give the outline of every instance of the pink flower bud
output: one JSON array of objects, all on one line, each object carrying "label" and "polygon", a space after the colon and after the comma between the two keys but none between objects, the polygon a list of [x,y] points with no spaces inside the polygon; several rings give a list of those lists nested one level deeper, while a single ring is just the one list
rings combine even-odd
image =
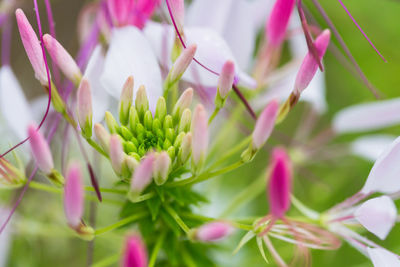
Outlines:
[{"label": "pink flower bud", "polygon": [[77,113],[79,124],[81,128],[82,132],[85,137],[90,138],[92,134],[92,101],[91,90],[89,82],[87,79],[83,79],[78,89],[77,94]]},{"label": "pink flower bud", "polygon": [[129,116],[129,112],[133,102],[133,93],[134,81],[133,76],[129,76],[126,81],[121,92],[119,107],[119,115],[121,123],[125,125],[128,123]]},{"label": "pink flower bud", "polygon": [[[302,63],[297,75],[294,87],[294,93],[299,96],[303,90],[307,87],[313,78],[318,68],[318,63],[313,56],[311,52],[308,52]],[[319,59],[321,60],[325,54],[330,41],[330,32],[327,28],[318,36],[314,42],[314,44],[318,53]]]},{"label": "pink flower bud", "polygon": [[156,156],[153,168],[153,174],[155,182],[157,185],[161,185],[165,183],[168,177],[171,165],[171,159],[168,154],[168,153],[164,151],[162,152]]},{"label": "pink flower bud", "polygon": [[40,170],[46,174],[50,174],[53,170],[54,166],[52,155],[48,144],[44,137],[37,129],[35,125],[32,124],[28,126],[28,134],[30,137],[29,141],[32,153],[35,160]]},{"label": "pink flower bud", "polygon": [[253,148],[256,149],[260,149],[267,140],[271,134],[274,128],[279,108],[279,104],[277,100],[272,100],[266,107],[263,111],[260,116],[257,120],[254,131],[253,130],[252,136]]},{"label": "pink flower bud", "polygon": [[196,108],[193,116],[191,128],[192,136],[192,162],[195,168],[196,169],[200,169],[204,161],[208,146],[208,124],[207,115],[205,109],[200,103]]},{"label": "pink flower bud", "polygon": [[176,103],[173,110],[173,116],[179,118],[182,114],[185,109],[189,108],[192,102],[193,96],[193,89],[191,88],[187,88],[182,94]]},{"label": "pink flower bud", "polygon": [[139,236],[135,234],[127,237],[124,250],[123,257],[122,267],[147,267],[148,265],[148,259],[146,247],[142,240],[140,236]]},{"label": "pink flower bud", "polygon": [[122,144],[119,136],[115,135],[112,135],[109,142],[110,143],[109,148],[109,154],[111,162],[112,167],[117,174],[121,176],[122,171],[122,167],[125,157],[125,153],[124,153]]},{"label": "pink flower bud", "polygon": [[272,153],[271,166],[271,171],[269,183],[268,188],[269,195],[270,213],[277,218],[281,218],[286,213],[290,206],[291,183],[292,177],[291,163],[289,157],[284,149],[280,148],[275,148]]},{"label": "pink flower bud", "polygon": [[68,224],[73,228],[77,228],[80,225],[84,207],[84,196],[83,181],[81,172],[79,164],[73,163],[68,167],[66,175],[66,180],[64,190],[64,209]]},{"label": "pink flower bud", "polygon": [[108,131],[102,125],[98,123],[97,122],[94,126],[94,131],[97,139],[103,149],[107,154],[109,153],[110,141],[110,135]]},{"label": "pink flower bud", "polygon": [[42,49],[39,41],[36,34],[31,25],[27,19],[24,13],[21,9],[17,9],[15,14],[22,42],[28,57],[35,72],[35,76],[40,82],[44,86],[48,86],[48,80],[45,63],[43,57]]},{"label": "pink flower bud", "polygon": [[194,239],[195,239],[202,242],[211,242],[218,241],[228,236],[233,233],[234,229],[231,224],[221,221],[215,221],[217,222],[212,222],[204,225],[197,229],[195,233]]},{"label": "pink flower bud", "polygon": [[184,4],[184,0],[170,0],[170,4],[174,18],[178,28],[179,32],[181,33],[183,32],[184,18],[185,11]]},{"label": "pink flower bud", "polygon": [[234,83],[235,70],[235,66],[233,62],[229,60],[227,61],[226,61],[222,68],[218,83],[218,91],[221,98],[225,99],[227,96],[232,87],[233,81]]},{"label": "pink flower bud", "polygon": [[152,152],[143,159],[142,160],[137,168],[136,168],[131,181],[131,185],[130,198],[133,200],[150,184],[152,180],[153,168],[155,160],[155,156]]},{"label": "pink flower bud", "polygon": [[43,37],[44,44],[52,59],[68,79],[78,85],[81,80],[82,76],[81,72],[75,61],[71,56],[59,42],[49,34],[45,34]]},{"label": "pink flower bud", "polygon": [[170,72],[170,78],[171,83],[173,83],[180,79],[192,61],[197,49],[197,45],[193,44],[184,49],[175,62]]},{"label": "pink flower bud", "polygon": [[115,26],[123,26],[128,24],[130,20],[135,3],[135,1],[133,0],[107,0],[107,6],[112,20]]},{"label": "pink flower bud", "polygon": [[269,18],[267,22],[266,29],[266,35],[268,39],[269,44],[274,47],[277,47],[281,45],[285,37],[286,32],[290,17],[294,8],[295,0],[276,0],[275,5],[274,5]]}]

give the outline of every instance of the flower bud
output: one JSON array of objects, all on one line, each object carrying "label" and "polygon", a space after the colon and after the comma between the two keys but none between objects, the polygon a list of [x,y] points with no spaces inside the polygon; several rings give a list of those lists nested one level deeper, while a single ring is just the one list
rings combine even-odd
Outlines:
[{"label": "flower bud", "polygon": [[285,37],[288,24],[295,5],[295,0],[276,0],[276,1],[270,14],[270,16],[267,22],[266,29],[266,34],[268,42],[272,47],[279,47],[283,42]]},{"label": "flower bud", "polygon": [[184,17],[185,11],[184,4],[184,0],[172,0],[168,3],[170,3],[172,11],[178,30],[180,34],[183,34]]},{"label": "flower bud", "polygon": [[190,130],[191,118],[191,113],[190,109],[185,109],[182,114],[181,119],[180,117],[179,128],[179,132],[188,132]]},{"label": "flower bud", "polygon": [[27,179],[23,171],[20,170],[14,166],[4,158],[0,158],[0,189],[3,188],[16,188],[21,186],[24,185]]},{"label": "flower bud", "polygon": [[40,170],[46,174],[46,175],[50,175],[52,172],[54,167],[53,158],[48,144],[43,135],[38,131],[36,126],[31,123],[28,127],[28,134],[30,138],[29,140],[32,153],[36,163]]},{"label": "flower bud", "polygon": [[181,164],[184,164],[188,159],[191,153],[192,147],[192,135],[189,131],[183,138],[181,146],[178,153],[178,158]]},{"label": "flower bud", "polygon": [[[294,91],[293,91],[295,95],[299,96],[304,89],[309,85],[318,69],[319,65],[310,51],[309,51],[304,59],[300,68],[297,74],[294,87]],[[314,45],[317,51],[320,60],[322,59],[326,51],[330,41],[330,32],[327,28],[318,36],[314,42]]]},{"label": "flower bud", "polygon": [[119,109],[119,116],[121,124],[126,125],[128,124],[129,114],[133,101],[133,93],[134,81],[133,76],[129,76],[126,81],[123,87],[120,98]]},{"label": "flower bud", "polygon": [[94,131],[97,139],[105,153],[109,154],[110,140],[110,135],[108,131],[99,123],[96,123],[94,126]]},{"label": "flower bud", "polygon": [[252,140],[253,148],[257,150],[261,148],[270,136],[275,125],[275,121],[278,113],[279,108],[279,104],[277,100],[272,100],[266,107],[263,111],[260,116],[257,120],[254,130],[252,134]]},{"label": "flower bud", "polygon": [[206,112],[203,106],[200,103],[196,108],[193,117],[192,121],[191,130],[193,138],[192,143],[192,168],[194,172],[198,172],[202,167],[204,163],[208,145],[208,121]]},{"label": "flower bud", "polygon": [[64,190],[64,208],[65,214],[67,221],[71,228],[77,229],[81,223],[81,218],[83,214],[84,204],[84,199],[83,180],[80,168],[77,163],[73,163],[68,167],[66,175],[66,180]]},{"label": "flower bud", "polygon": [[140,118],[144,118],[143,117],[145,113],[149,108],[149,104],[147,96],[145,87],[143,85],[139,87],[136,97],[135,104],[136,109]]},{"label": "flower bud", "polygon": [[224,63],[218,82],[218,96],[223,99],[227,99],[226,98],[232,87],[233,81],[234,83],[235,70],[235,66],[233,62],[229,60]]},{"label": "flower bud", "polygon": [[17,9],[15,13],[18,26],[22,42],[30,62],[34,70],[36,79],[38,79],[43,86],[48,86],[48,80],[45,63],[43,58],[43,54],[41,46],[36,34],[31,25],[27,19],[24,13],[21,9]]},{"label": "flower bud", "polygon": [[218,241],[228,236],[233,233],[234,229],[230,223],[221,221],[218,221],[214,222],[208,223],[202,226],[195,230],[192,234],[192,238],[195,240],[203,242],[213,242]]},{"label": "flower bud", "polygon": [[44,44],[52,59],[57,65],[66,77],[76,85],[78,85],[82,78],[82,74],[74,59],[71,56],[59,42],[49,34],[45,34],[43,37]]},{"label": "flower bud", "polygon": [[158,121],[163,121],[166,115],[167,115],[167,111],[166,102],[164,97],[160,97],[157,102],[155,114],[155,118],[157,118],[160,120]]},{"label": "flower bud", "polygon": [[192,102],[193,94],[193,89],[191,88],[187,88],[182,94],[176,103],[174,107],[172,115],[175,120],[179,120],[179,119],[182,115],[183,111],[188,108],[189,108]]},{"label": "flower bud", "polygon": [[287,211],[290,207],[291,182],[292,178],[292,174],[291,163],[289,157],[284,149],[280,148],[275,148],[272,152],[272,156],[270,168],[271,168],[270,177],[268,187],[268,192],[270,208],[270,212],[274,217],[280,218],[284,216]]},{"label": "flower bud", "polygon": [[145,245],[142,240],[140,236],[139,236],[135,234],[127,237],[123,254],[123,258],[122,265],[124,267],[148,267],[147,252]]},{"label": "flower bud", "polygon": [[109,130],[111,134],[117,133],[119,126],[116,120],[112,114],[108,111],[106,111],[105,116],[105,121]]},{"label": "flower bud", "polygon": [[193,44],[185,48],[181,54],[177,59],[171,69],[167,79],[167,80],[170,86],[171,85],[177,82],[182,76],[192,61],[197,49],[197,45]]},{"label": "flower bud", "polygon": [[87,79],[83,79],[78,89],[77,94],[77,110],[78,120],[82,133],[85,138],[90,138],[92,135],[92,115],[93,117],[92,108],[92,101],[91,90],[89,82]]},{"label": "flower bud", "polygon": [[149,153],[144,159],[143,158],[139,165],[136,169],[131,180],[131,184],[130,191],[128,197],[132,202],[135,202],[136,200],[140,195],[152,181],[153,168],[155,160],[155,157],[153,153]]},{"label": "flower bud", "polygon": [[157,185],[161,185],[165,183],[167,180],[171,165],[171,159],[167,152],[164,151],[157,155],[154,162],[153,171],[154,180]]},{"label": "flower bud", "polygon": [[109,152],[110,159],[112,167],[116,174],[121,175],[122,173],[122,169],[125,157],[125,153],[124,153],[122,144],[119,136],[117,135],[112,135],[110,139]]}]

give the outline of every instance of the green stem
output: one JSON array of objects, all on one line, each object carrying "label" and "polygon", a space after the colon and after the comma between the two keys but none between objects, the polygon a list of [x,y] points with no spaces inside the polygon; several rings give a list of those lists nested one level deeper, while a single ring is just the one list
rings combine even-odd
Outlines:
[{"label": "green stem", "polygon": [[110,266],[118,262],[119,261],[121,256],[119,252],[118,254],[113,255],[103,259],[93,264],[92,267],[105,267]]},{"label": "green stem", "polygon": [[105,227],[98,229],[95,230],[95,234],[96,236],[99,235],[106,233],[113,230],[130,223],[148,216],[148,213],[146,212],[141,212],[127,217],[115,223]]},{"label": "green stem", "polygon": [[[99,190],[103,193],[112,193],[122,195],[126,195],[128,191],[119,189],[105,188],[99,188]],[[95,190],[94,188],[90,186],[87,186],[83,189],[85,189],[85,191],[95,192]]]},{"label": "green stem", "polygon": [[183,221],[179,216],[174,209],[172,209],[169,205],[165,204],[164,205],[164,206],[167,211],[176,222],[186,234],[190,231],[190,229]]},{"label": "green stem", "polygon": [[165,238],[166,234],[164,231],[159,237],[154,247],[151,255],[150,258],[149,262],[148,267],[154,267],[156,262],[157,256],[161,248]]},{"label": "green stem", "polygon": [[216,116],[219,112],[220,110],[219,108],[215,108],[214,112],[213,112],[208,121],[209,126],[210,125]]},{"label": "green stem", "polygon": [[134,199],[136,200],[132,202],[134,203],[137,203],[142,202],[146,200],[150,199],[156,196],[157,195],[153,192],[149,192],[151,193],[148,193],[141,195]]},{"label": "green stem", "polygon": [[104,151],[93,139],[89,138],[85,138],[88,144],[97,151],[101,154],[107,158],[109,158],[109,156]]},{"label": "green stem", "polygon": [[233,163],[233,164],[221,169],[214,172],[209,173],[207,172],[201,174],[197,176],[193,176],[187,179],[173,182],[166,185],[169,187],[188,186],[205,181],[214,177],[217,176],[227,173],[238,168],[244,164],[242,161],[237,161],[239,162]]}]

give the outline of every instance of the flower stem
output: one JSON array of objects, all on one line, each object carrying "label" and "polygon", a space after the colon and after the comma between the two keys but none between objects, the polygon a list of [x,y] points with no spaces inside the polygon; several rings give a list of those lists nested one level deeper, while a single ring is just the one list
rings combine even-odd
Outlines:
[{"label": "flower stem", "polygon": [[106,233],[113,230],[130,223],[148,216],[148,213],[146,212],[141,212],[127,217],[115,223],[105,227],[95,230],[95,234],[96,236],[99,235]]},{"label": "flower stem", "polygon": [[93,139],[89,138],[85,138],[88,144],[97,151],[101,154],[107,158],[109,158],[109,157],[103,150]]},{"label": "flower stem", "polygon": [[248,136],[230,150],[227,153],[220,157],[220,159],[211,165],[208,170],[210,170],[209,171],[213,169],[224,162],[224,161],[228,159],[242,149],[251,141],[252,137],[250,136]]},{"label": "flower stem", "polygon": [[164,205],[164,206],[166,210],[181,228],[186,234],[190,231],[190,229],[183,221],[179,216],[174,209],[172,209],[169,205],[165,204]]},{"label": "flower stem", "polygon": [[149,262],[148,267],[154,267],[156,262],[157,256],[163,244],[166,234],[164,231],[159,237],[154,247],[151,255],[150,258]]}]

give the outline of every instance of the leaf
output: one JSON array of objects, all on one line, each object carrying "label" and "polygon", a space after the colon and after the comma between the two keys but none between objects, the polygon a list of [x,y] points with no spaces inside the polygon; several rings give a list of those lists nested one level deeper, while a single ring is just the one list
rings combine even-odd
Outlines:
[{"label": "leaf", "polygon": [[143,212],[146,208],[143,203],[133,203],[129,201],[126,201],[119,214],[120,218],[124,218],[134,214],[136,213]]},{"label": "leaf", "polygon": [[243,236],[235,250],[234,249],[233,254],[235,254],[248,242],[256,235],[253,231],[249,231],[246,235]]},{"label": "leaf", "polygon": [[161,210],[160,214],[163,220],[168,227],[174,232],[177,237],[179,237],[181,233],[181,231],[180,227],[175,221],[166,211],[162,210]]},{"label": "leaf", "polygon": [[146,201],[146,203],[150,211],[152,219],[154,222],[157,217],[160,209],[161,203],[161,202],[160,198],[156,197],[154,197]]},{"label": "leaf", "polygon": [[262,238],[258,237],[256,239],[258,247],[259,250],[263,258],[268,265],[269,262],[265,254],[264,248],[262,240]]}]

